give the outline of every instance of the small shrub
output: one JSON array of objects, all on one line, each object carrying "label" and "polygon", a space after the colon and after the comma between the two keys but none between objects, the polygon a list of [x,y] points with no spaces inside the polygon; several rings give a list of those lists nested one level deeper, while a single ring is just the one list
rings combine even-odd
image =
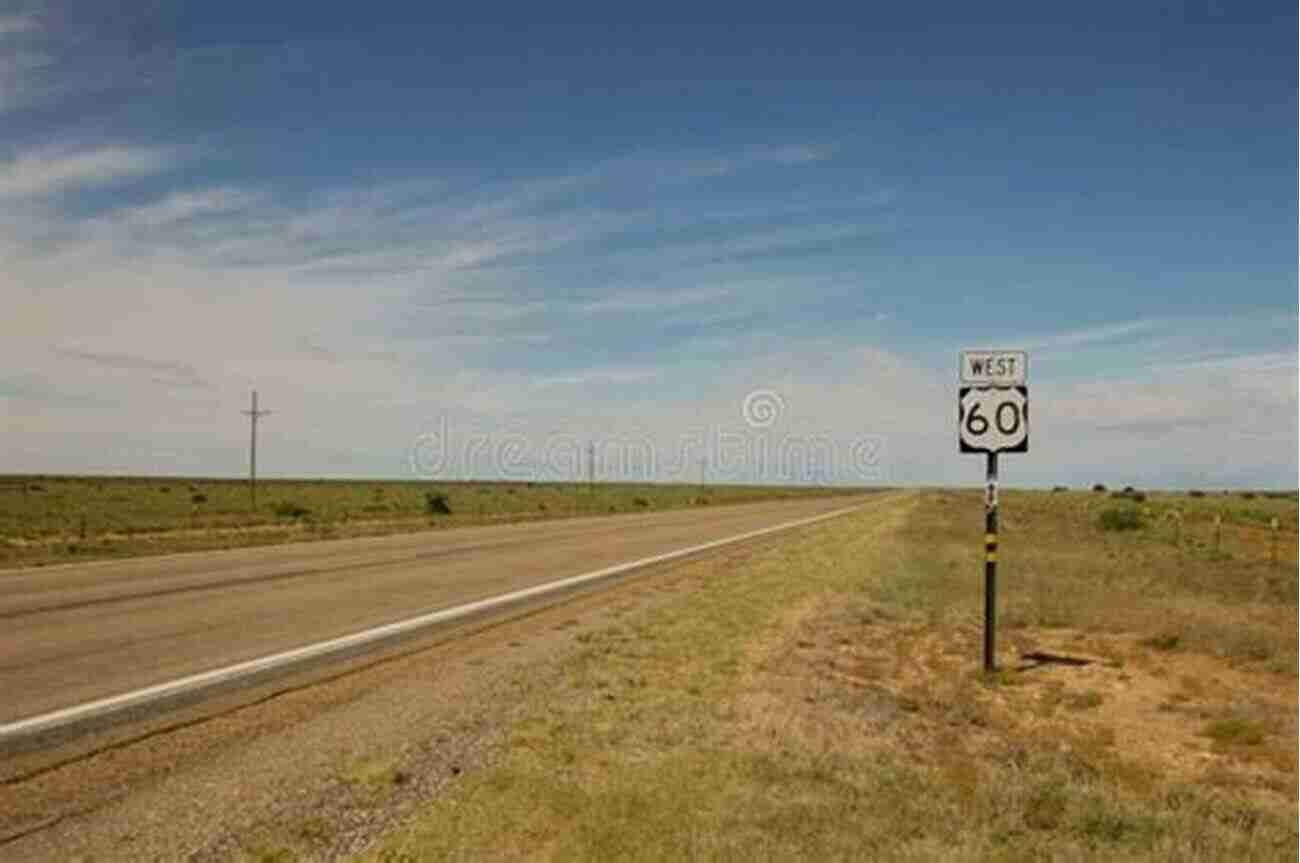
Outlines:
[{"label": "small shrub", "polygon": [[1097,692],[1093,690],[1089,690],[1084,692],[1072,695],[1066,699],[1066,705],[1069,709],[1076,710],[1087,710],[1099,707],[1103,702],[1103,697]]},{"label": "small shrub", "polygon": [[276,504],[273,511],[277,517],[284,518],[300,519],[310,515],[311,510],[293,501],[283,501]]},{"label": "small shrub", "polygon": [[650,507],[650,502],[646,498],[638,496],[633,498],[633,504],[638,507]]},{"label": "small shrub", "polygon": [[1062,485],[1057,485],[1052,488],[1052,492],[1055,493],[1068,492],[1068,486]]},{"label": "small shrub", "polygon": [[163,486],[159,489],[160,493],[170,493],[171,490],[169,486]]},{"label": "small shrub", "polygon": [[1161,633],[1156,635],[1142,639],[1139,643],[1144,646],[1157,650],[1164,651],[1171,651],[1176,649],[1181,643],[1181,635],[1174,633]]},{"label": "small shrub", "polygon": [[1092,486],[1092,491],[1096,493],[1103,493],[1107,491],[1107,487],[1101,483],[1097,483]]},{"label": "small shrub", "polygon": [[1127,495],[1135,492],[1135,487],[1128,485],[1123,488],[1123,493]]},{"label": "small shrub", "polygon": [[431,515],[450,515],[452,511],[449,505],[446,494],[440,492],[432,491],[425,494],[425,503],[426,511]]},{"label": "small shrub", "polygon": [[1201,734],[1221,744],[1232,744],[1252,746],[1262,743],[1264,739],[1264,735],[1262,731],[1251,723],[1242,719],[1225,719],[1211,722],[1202,730]]},{"label": "small shrub", "polygon": [[191,502],[196,505],[206,503],[208,499],[207,495],[202,493],[196,493],[191,495]]},{"label": "small shrub", "polygon": [[1202,498],[1205,496],[1205,492],[1201,490],[1194,489],[1188,491],[1188,496],[1195,498]]},{"label": "small shrub", "polygon": [[42,492],[45,490],[43,485],[35,483],[33,483],[28,486],[28,490],[34,492]]},{"label": "small shrub", "polygon": [[1140,514],[1136,509],[1129,507],[1108,508],[1100,513],[1099,523],[1102,530],[1111,531],[1140,530],[1143,526]]},{"label": "small shrub", "polygon": [[1250,500],[1255,498],[1255,493],[1247,491],[1248,492],[1243,492],[1239,495],[1244,499]]}]

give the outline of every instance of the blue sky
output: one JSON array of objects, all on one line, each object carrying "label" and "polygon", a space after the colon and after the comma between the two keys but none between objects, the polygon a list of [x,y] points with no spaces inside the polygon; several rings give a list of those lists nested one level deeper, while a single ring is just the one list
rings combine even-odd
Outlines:
[{"label": "blue sky", "polygon": [[[610,5],[371,8],[348,4],[72,3],[0,6],[0,336],[0,406],[7,430],[0,471],[238,474],[245,468],[243,403],[255,385],[274,414],[264,425],[264,470],[281,475],[565,476],[564,447],[592,440],[604,446],[606,476],[632,478],[616,455],[646,445],[657,479],[685,479],[681,465],[704,459],[719,479],[779,481],[801,473],[770,453],[823,441],[838,456],[812,479],[964,484],[980,480],[982,464],[955,451],[956,352],[962,347],[1023,347],[1031,351],[1032,452],[1007,459],[1007,482],[1295,486],[1297,473],[1296,10],[1292,4],[900,4],[813,9],[662,5],[634,14]],[[745,397],[769,392],[778,418],[762,428],[746,423]],[[743,441],[743,458],[720,451]]]}]

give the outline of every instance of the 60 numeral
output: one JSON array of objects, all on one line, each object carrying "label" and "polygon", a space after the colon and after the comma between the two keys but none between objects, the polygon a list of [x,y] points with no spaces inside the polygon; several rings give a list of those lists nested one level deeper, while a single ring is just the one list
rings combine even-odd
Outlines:
[{"label": "60 numeral", "polygon": [[[993,423],[1001,434],[1009,436],[1015,434],[1020,430],[1022,423],[1022,417],[1019,405],[1013,402],[1007,401],[999,403],[994,412]],[[972,436],[981,436],[988,431],[990,424],[989,420],[980,411],[980,406],[977,402],[969,410],[965,419],[965,428]]]}]

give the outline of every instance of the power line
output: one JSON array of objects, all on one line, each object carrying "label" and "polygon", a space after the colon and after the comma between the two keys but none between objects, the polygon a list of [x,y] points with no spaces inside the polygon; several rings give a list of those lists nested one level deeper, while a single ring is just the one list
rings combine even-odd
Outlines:
[{"label": "power line", "polygon": [[258,409],[258,393],[254,389],[251,394],[251,409],[241,412],[250,417],[250,457],[249,461],[250,469],[250,508],[256,511],[256,460],[257,426],[258,419],[263,416],[269,415],[272,411]]}]

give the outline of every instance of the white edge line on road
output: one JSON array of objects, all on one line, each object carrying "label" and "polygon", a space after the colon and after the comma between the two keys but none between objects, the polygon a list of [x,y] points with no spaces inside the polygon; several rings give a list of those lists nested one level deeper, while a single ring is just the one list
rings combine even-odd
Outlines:
[{"label": "white edge line on road", "polygon": [[536,597],[646,566],[687,556],[718,547],[840,516],[861,508],[864,504],[852,506],[624,563],[375,627],[358,632],[135,690],[0,725],[0,742],[53,729],[79,721],[136,707],[161,698],[183,694],[260,672],[274,669],[378,641],[430,625],[453,620],[521,600]]}]

